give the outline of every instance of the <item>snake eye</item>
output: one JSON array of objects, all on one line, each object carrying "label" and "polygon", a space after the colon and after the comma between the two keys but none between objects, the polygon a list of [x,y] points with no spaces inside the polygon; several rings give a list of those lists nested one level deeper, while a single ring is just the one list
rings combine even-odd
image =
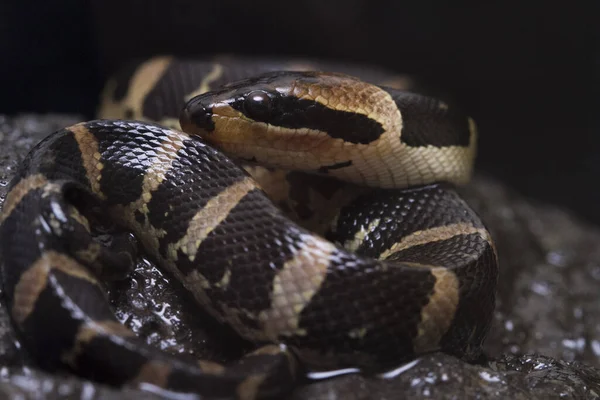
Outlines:
[{"label": "snake eye", "polygon": [[247,115],[253,119],[258,120],[264,121],[270,116],[272,107],[272,100],[268,93],[264,91],[260,90],[254,90],[247,94],[244,99],[244,107]]}]

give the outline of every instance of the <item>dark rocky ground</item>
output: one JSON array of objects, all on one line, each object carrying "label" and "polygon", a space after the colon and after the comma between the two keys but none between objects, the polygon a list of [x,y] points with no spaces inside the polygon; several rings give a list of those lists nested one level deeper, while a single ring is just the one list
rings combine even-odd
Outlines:
[{"label": "dark rocky ground", "polygon": [[[404,398],[481,399],[501,398],[522,399],[590,399],[600,397],[600,309],[597,305],[600,288],[600,231],[554,207],[532,203],[490,178],[479,176],[464,192],[465,198],[481,215],[493,233],[501,260],[501,271],[495,321],[485,346],[489,360],[482,365],[469,365],[449,356],[438,354],[423,357],[408,365],[404,372],[392,379],[370,378],[353,375],[316,383],[299,388],[293,395],[294,399]],[[188,352],[222,361],[236,356],[244,348],[227,330],[198,316],[198,312],[176,296],[178,290],[149,263],[141,261],[131,279],[111,287],[111,298],[122,321],[151,343],[174,352]],[[132,389],[116,390],[63,374],[53,375],[37,370],[19,346],[11,329],[5,308],[0,308],[0,398],[31,399],[80,398],[84,399],[157,398],[161,396]],[[7,184],[17,163],[32,145],[48,133],[78,120],[72,117],[31,115],[12,119],[0,116],[0,204],[4,199]]]}]

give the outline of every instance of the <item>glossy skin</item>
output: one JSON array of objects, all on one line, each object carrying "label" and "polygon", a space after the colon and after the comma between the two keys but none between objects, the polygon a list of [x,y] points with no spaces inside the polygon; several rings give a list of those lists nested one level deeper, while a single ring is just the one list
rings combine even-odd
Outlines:
[{"label": "glossy skin", "polygon": [[[91,121],[56,132],[33,149],[11,184],[0,224],[0,244],[5,263],[1,273],[13,320],[35,357],[49,366],[64,363],[81,374],[116,384],[147,382],[174,390],[193,391],[208,397],[276,397],[292,389],[296,376],[291,355],[276,345],[227,368],[207,362],[197,362],[168,355],[141,342],[114,319],[99,280],[126,275],[132,249],[104,249],[96,245],[88,230],[95,216],[91,204],[135,233],[147,253],[184,284],[203,308],[250,340],[288,344],[306,366],[325,368],[347,366],[374,368],[397,363],[425,352],[442,350],[470,360],[478,356],[492,316],[497,269],[493,243],[480,220],[450,187],[438,184],[401,191],[371,191],[343,206],[326,236],[358,252],[351,252],[290,222],[269,200],[241,168],[197,138],[151,124],[128,121]],[[289,134],[299,147],[315,131],[329,143],[348,143],[347,147],[372,145],[386,135],[398,139],[398,132],[385,129],[374,140],[375,130],[368,131],[365,139],[353,134],[345,139],[317,118],[312,127],[290,127],[270,133],[265,124],[246,117],[286,120],[288,113],[306,125],[307,115],[333,114],[314,98],[308,107],[297,106],[320,78],[314,74],[275,74],[262,79],[293,82],[286,86],[298,99],[292,108],[264,99],[267,88],[249,80],[200,99],[223,96],[210,110],[223,113],[206,138],[225,137],[224,128],[245,140],[256,135],[282,142],[289,141],[269,135]],[[193,134],[210,127],[195,98],[182,116],[182,127]],[[365,121],[372,126],[395,124],[383,115],[357,112],[363,103],[356,103],[353,112],[348,98],[339,114]],[[322,164],[330,156],[324,153],[311,160],[330,175],[356,164],[356,153],[348,166]],[[347,82],[337,90],[356,94],[361,83],[336,75],[325,75],[326,82]],[[396,102],[386,91],[364,84],[365,89]],[[390,170],[374,173],[380,181],[393,181]],[[242,97],[227,101],[232,89]],[[112,270],[110,258],[122,260]],[[449,147],[464,147],[464,134],[462,140]],[[249,130],[233,130],[240,123]],[[364,170],[359,174],[362,179],[370,177]],[[290,152],[285,158],[300,160]],[[203,121],[204,129],[193,122]]]},{"label": "glossy skin", "polygon": [[184,106],[181,116],[183,130],[202,136],[209,143],[233,156],[267,166],[330,175],[342,180],[372,187],[399,188],[443,181],[460,184],[469,180],[475,155],[476,129],[472,120],[437,100],[416,94],[368,84],[347,75],[304,72],[279,72],[237,82],[217,91],[203,94],[193,98]]}]

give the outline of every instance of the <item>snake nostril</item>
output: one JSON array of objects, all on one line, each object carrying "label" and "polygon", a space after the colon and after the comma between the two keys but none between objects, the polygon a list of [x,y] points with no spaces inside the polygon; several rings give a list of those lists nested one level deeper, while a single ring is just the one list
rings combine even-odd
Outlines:
[{"label": "snake nostril", "polygon": [[198,98],[194,98],[189,101],[180,113],[180,125],[184,131],[192,133],[195,131],[200,130],[207,132],[212,132],[215,128],[212,118],[212,109],[206,107],[200,102]]},{"label": "snake nostril", "polygon": [[186,107],[181,110],[179,117],[179,121],[182,128],[182,129],[186,130],[186,127],[189,127],[191,124],[191,120],[189,111],[187,107]]}]

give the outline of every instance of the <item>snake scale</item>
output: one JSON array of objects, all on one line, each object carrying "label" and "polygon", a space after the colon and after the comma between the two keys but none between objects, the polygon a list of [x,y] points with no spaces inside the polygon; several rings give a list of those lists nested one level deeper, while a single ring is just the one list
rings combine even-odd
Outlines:
[{"label": "snake scale", "polygon": [[[476,132],[474,122],[444,102],[393,87],[397,79],[356,69],[349,73],[341,67],[261,61],[188,61],[162,57],[131,65],[107,85],[99,120],[80,123],[50,134],[30,151],[13,179],[0,218],[3,288],[11,316],[25,348],[46,368],[66,367],[83,376],[114,385],[150,385],[176,392],[193,392],[204,398],[270,398],[288,394],[307,371],[352,366],[368,371],[393,366],[422,354],[440,350],[471,361],[479,357],[494,309],[498,258],[488,230],[452,187],[469,181],[475,152]],[[182,283],[203,309],[257,345],[257,350],[228,366],[164,352],[145,343],[117,321],[105,295],[104,281],[126,278],[134,263],[138,241],[148,256]],[[99,241],[94,226],[108,219],[136,237],[118,233],[112,242]]]}]

